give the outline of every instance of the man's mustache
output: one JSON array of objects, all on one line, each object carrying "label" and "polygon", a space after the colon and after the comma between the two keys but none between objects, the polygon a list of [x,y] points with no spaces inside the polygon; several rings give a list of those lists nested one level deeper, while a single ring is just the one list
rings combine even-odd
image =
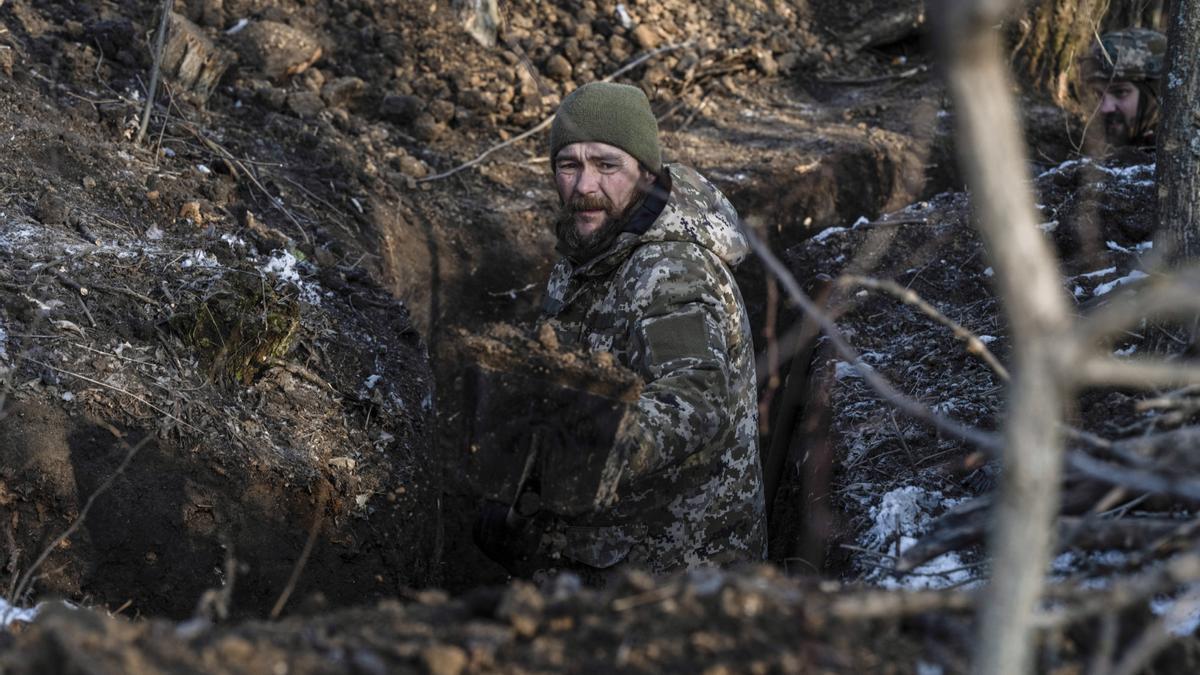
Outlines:
[{"label": "man's mustache", "polygon": [[611,201],[602,195],[579,195],[568,201],[566,207],[571,212],[602,210],[611,215],[614,207]]}]

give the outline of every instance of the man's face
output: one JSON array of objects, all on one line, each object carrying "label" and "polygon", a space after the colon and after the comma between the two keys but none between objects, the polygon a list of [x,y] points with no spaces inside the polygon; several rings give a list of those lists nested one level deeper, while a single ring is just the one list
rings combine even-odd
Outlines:
[{"label": "man's face", "polygon": [[1101,81],[1092,83],[1091,90],[1097,101],[1097,110],[1103,122],[1106,140],[1112,145],[1124,145],[1130,141],[1137,122],[1140,93],[1138,88],[1131,82],[1118,80],[1110,82]]},{"label": "man's face", "polygon": [[603,226],[624,214],[640,195],[653,184],[653,174],[642,170],[636,158],[619,148],[599,142],[581,142],[564,146],[554,158],[554,174],[557,191],[564,206],[572,215],[577,235],[586,240],[602,230]]}]

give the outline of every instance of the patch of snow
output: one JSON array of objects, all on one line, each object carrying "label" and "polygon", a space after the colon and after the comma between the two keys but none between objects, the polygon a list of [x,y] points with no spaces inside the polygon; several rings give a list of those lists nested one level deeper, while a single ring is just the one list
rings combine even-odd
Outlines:
[{"label": "patch of snow", "polygon": [[1102,277],[1116,272],[1117,268],[1115,266],[1077,275],[1072,278],[1089,278]]},{"label": "patch of snow", "polygon": [[997,339],[995,336],[987,335],[980,335],[979,339],[984,345],[990,344]]},{"label": "patch of snow", "polygon": [[7,346],[8,336],[4,327],[3,323],[0,323],[0,360],[4,361],[8,360]]},{"label": "patch of snow", "polygon": [[241,18],[231,27],[224,32],[228,35],[235,35],[249,25],[250,21],[248,18]]},{"label": "patch of snow", "polygon": [[1082,286],[1076,285],[1072,292],[1075,298],[1080,298],[1086,294],[1086,290]]},{"label": "patch of snow", "polygon": [[238,247],[247,247],[245,240],[230,233],[223,233],[220,238],[221,240],[229,245],[231,249]]},{"label": "patch of snow", "polygon": [[15,622],[29,623],[33,621],[42,608],[41,604],[31,608],[22,608],[10,604],[2,598],[0,598],[0,627],[7,627]]},{"label": "patch of snow", "polygon": [[[898,549],[902,552],[916,543],[918,537],[926,532],[935,515],[962,502],[962,500],[946,497],[939,491],[929,491],[913,484],[892,490],[884,494],[877,504],[867,508],[872,525],[860,540],[864,548],[888,554]],[[907,574],[895,576],[888,574],[886,570],[878,570],[867,577],[888,589],[935,589],[969,582],[974,578],[959,555],[955,553],[947,553],[930,561]]]},{"label": "patch of snow", "polygon": [[632,29],[634,23],[624,4],[618,3],[616,7],[616,12],[618,19],[626,30]]},{"label": "patch of snow", "polygon": [[859,216],[858,218],[851,226],[852,229],[871,222],[864,216]]},{"label": "patch of snow", "polygon": [[873,365],[877,365],[886,362],[888,359],[888,355],[884,353],[871,351],[873,352],[865,352],[860,355],[860,358],[865,362]]},{"label": "patch of snow", "polygon": [[161,240],[164,236],[164,232],[156,225],[152,225],[144,232],[144,237],[149,240],[154,241]]},{"label": "patch of snow", "polygon": [[1106,241],[1106,247],[1107,249],[1123,253],[1130,253],[1129,249],[1126,248],[1111,240]]},{"label": "patch of snow", "polygon": [[1147,164],[1140,164],[1121,167],[1108,167],[1101,165],[1097,165],[1098,169],[1107,174],[1122,180],[1132,181],[1137,177],[1149,175],[1152,178],[1156,168],[1156,163],[1149,163]]},{"label": "patch of snow", "polygon": [[811,240],[818,242],[822,242],[830,236],[841,233],[846,232],[846,228],[834,226],[825,229],[813,236]]},{"label": "patch of snow", "polygon": [[201,268],[209,268],[218,266],[218,262],[215,257],[202,250],[196,249],[190,253],[180,262],[180,266],[184,268],[190,268],[194,267]]},{"label": "patch of snow", "polygon": [[917,675],[944,675],[944,670],[942,666],[937,664],[933,664],[923,661],[918,661],[916,665],[916,671]]},{"label": "patch of snow", "polygon": [[281,251],[277,250],[272,252],[271,257],[267,263],[259,268],[262,272],[273,275],[281,281],[294,285],[300,292],[300,299],[311,305],[320,305],[319,287],[315,284],[304,280],[300,274],[301,263],[291,251]]},{"label": "patch of snow", "polygon": [[872,369],[869,365],[861,361],[853,364],[843,361],[838,361],[835,365],[835,379],[842,380],[848,378],[854,379],[863,377],[862,371]]},{"label": "patch of snow", "polygon": [[75,397],[73,393],[68,391],[61,394],[61,399],[66,402],[74,401]]},{"label": "patch of snow", "polygon": [[0,251],[11,252],[15,250],[20,244],[23,244],[35,238],[37,232],[30,224],[14,221],[7,221],[0,224]]},{"label": "patch of snow", "polygon": [[365,388],[369,391],[373,389],[382,378],[383,377],[377,374],[372,374],[365,380],[364,384]]},{"label": "patch of snow", "polygon": [[1048,233],[1053,232],[1058,229],[1059,224],[1059,220],[1052,220],[1047,222],[1039,224],[1038,226],[1042,231]]},{"label": "patch of snow", "polygon": [[863,535],[863,543],[868,548],[882,552],[897,535],[902,536],[915,537],[924,533],[932,519],[931,512],[939,507],[946,508],[955,504],[957,500],[947,500],[940,491],[928,491],[918,486],[910,485],[888,491],[880,498],[879,503],[869,509],[869,516],[873,526]]},{"label": "patch of snow", "polygon": [[1195,602],[1197,586],[1193,585],[1190,592],[1185,595],[1191,597],[1183,601],[1187,604],[1183,608],[1178,607],[1179,600],[1165,597],[1157,597],[1151,600],[1150,609],[1157,617],[1171,614],[1169,632],[1176,637],[1183,637],[1193,634],[1200,625],[1200,606]]},{"label": "patch of snow", "polygon": [[1093,290],[1093,296],[1098,296],[1105,295],[1121,285],[1125,285],[1149,276],[1149,275],[1138,270],[1133,270],[1126,276],[1098,286]]},{"label": "patch of snow", "polygon": [[984,276],[989,277],[989,278],[994,276],[994,270],[993,268],[989,266],[983,272]]},{"label": "patch of snow", "polygon": [[1133,344],[1123,349],[1118,349],[1114,350],[1113,354],[1114,356],[1125,357],[1129,356],[1133,354],[1137,351],[1137,345]]},{"label": "patch of snow", "polygon": [[197,164],[196,167],[197,171],[203,175],[209,175],[213,172],[209,167],[203,164]]},{"label": "patch of snow", "polygon": [[1053,175],[1057,175],[1076,166],[1090,164],[1091,160],[1088,158],[1076,159],[1068,160],[1055,167],[1048,169],[1037,176],[1037,180]]},{"label": "patch of snow", "polygon": [[1135,245],[1134,250],[1138,253],[1153,249],[1153,241],[1145,241]]},{"label": "patch of snow", "polygon": [[958,405],[952,400],[947,400],[945,401],[940,401],[931,406],[931,410],[936,414],[946,416],[958,410]]}]

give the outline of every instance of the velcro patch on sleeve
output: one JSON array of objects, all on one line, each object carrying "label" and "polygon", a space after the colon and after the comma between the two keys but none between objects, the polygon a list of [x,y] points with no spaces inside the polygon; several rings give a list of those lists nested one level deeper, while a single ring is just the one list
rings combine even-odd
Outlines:
[{"label": "velcro patch on sleeve", "polygon": [[655,317],[644,320],[639,328],[643,345],[646,369],[655,377],[661,376],[663,370],[688,365],[687,361],[696,362],[712,358],[708,323],[703,310],[696,308],[659,317]]}]

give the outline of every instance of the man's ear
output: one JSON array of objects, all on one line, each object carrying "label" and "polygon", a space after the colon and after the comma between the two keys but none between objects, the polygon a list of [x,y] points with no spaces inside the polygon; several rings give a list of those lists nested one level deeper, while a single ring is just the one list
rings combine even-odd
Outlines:
[{"label": "man's ear", "polygon": [[644,192],[649,190],[654,183],[656,182],[657,178],[656,174],[640,166],[640,174],[638,182],[639,189]]}]

